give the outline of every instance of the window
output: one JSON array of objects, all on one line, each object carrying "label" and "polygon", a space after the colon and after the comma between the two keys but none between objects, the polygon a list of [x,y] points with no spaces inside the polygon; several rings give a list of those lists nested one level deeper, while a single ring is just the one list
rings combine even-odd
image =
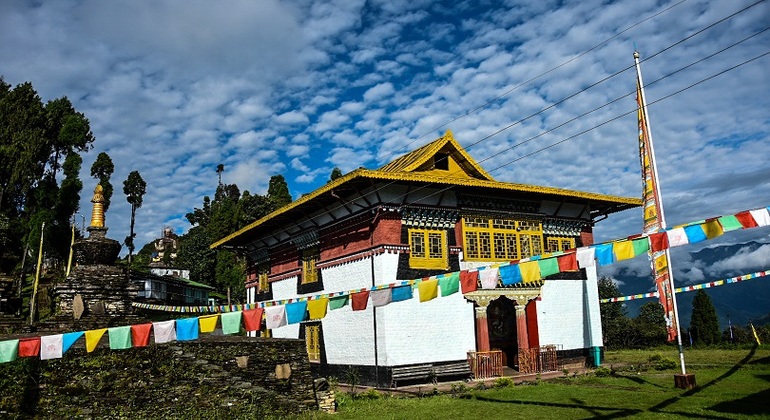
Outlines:
[{"label": "window", "polygon": [[260,264],[257,268],[257,276],[258,282],[257,289],[257,293],[262,293],[269,292],[270,289],[268,281],[269,273],[270,269],[268,264]]},{"label": "window", "polygon": [[319,258],[319,252],[317,247],[313,247],[302,250],[302,275],[301,284],[317,283],[319,279],[319,274],[316,265]]},{"label": "window", "polygon": [[447,250],[446,231],[437,230],[415,229],[408,229],[410,251],[409,264],[411,268],[440,269],[448,269]]},{"label": "window", "polygon": [[445,153],[436,153],[434,156],[434,168],[440,170],[449,170],[449,154]]},{"label": "window", "polygon": [[464,239],[464,256],[466,260],[487,261],[506,261],[515,260],[541,254],[543,250],[542,222],[535,220],[519,220],[503,218],[493,218],[473,216],[468,216],[462,218]]},{"label": "window", "polygon": [[320,324],[305,324],[305,337],[306,345],[308,356],[309,361],[314,362],[320,362],[321,357],[320,330]]},{"label": "window", "polygon": [[548,237],[546,240],[546,252],[566,251],[567,250],[575,247],[575,238],[569,237]]}]

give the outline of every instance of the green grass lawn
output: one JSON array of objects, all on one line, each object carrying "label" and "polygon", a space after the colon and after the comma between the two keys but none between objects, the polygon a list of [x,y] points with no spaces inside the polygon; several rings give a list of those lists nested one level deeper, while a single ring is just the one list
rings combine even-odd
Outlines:
[{"label": "green grass lawn", "polygon": [[339,413],[332,415],[315,413],[305,418],[406,419],[445,418],[450,419],[486,419],[509,418],[545,419],[616,418],[622,417],[645,418],[703,418],[707,419],[770,418],[770,347],[763,346],[756,348],[686,350],[685,357],[689,372],[696,374],[697,388],[688,391],[675,388],[673,375],[679,372],[679,366],[658,371],[649,356],[657,355],[678,363],[678,353],[674,347],[640,351],[606,352],[604,367],[612,367],[612,373],[602,378],[594,374],[575,376],[570,374],[559,379],[485,390],[473,390],[474,383],[467,384],[466,392],[419,398],[390,397],[369,392],[367,397],[352,398],[348,395],[338,395]]}]

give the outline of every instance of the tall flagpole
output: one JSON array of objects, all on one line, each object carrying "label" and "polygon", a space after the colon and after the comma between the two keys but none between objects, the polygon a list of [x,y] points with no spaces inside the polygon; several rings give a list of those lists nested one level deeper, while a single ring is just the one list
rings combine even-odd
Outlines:
[{"label": "tall flagpole", "polygon": [[[653,193],[658,221],[658,227],[662,230],[666,230],[666,225],[665,216],[658,178],[653,142],[647,110],[647,105],[641,72],[639,59],[640,55],[638,51],[634,51],[634,57],[637,76],[639,100],[642,114],[645,118],[639,123],[645,125],[641,128],[645,132],[647,141],[644,145],[649,148],[648,158],[651,171]],[[667,276],[667,287],[671,295],[671,302],[673,309],[673,323],[676,329],[676,334],[682,375],[687,375],[686,371],[677,304],[673,275],[673,271],[670,266],[671,261],[669,248],[665,248],[665,253]],[[644,170],[644,158],[642,158],[643,172]],[[659,293],[664,292],[659,289]]]}]

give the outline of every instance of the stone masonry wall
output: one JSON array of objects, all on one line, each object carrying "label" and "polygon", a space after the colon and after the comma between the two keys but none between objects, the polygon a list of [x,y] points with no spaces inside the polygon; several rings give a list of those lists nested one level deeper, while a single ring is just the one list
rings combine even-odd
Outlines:
[{"label": "stone masonry wall", "polygon": [[[222,418],[261,417],[269,414],[282,415],[317,409],[312,378],[304,343],[298,340],[219,336],[202,336],[200,340],[168,343],[124,350],[99,349],[89,354],[82,348],[71,348],[62,358],[53,360],[23,359],[0,365],[0,375],[26,373],[27,377],[0,384],[0,416],[50,418],[63,416],[97,418]],[[13,389],[9,383],[28,384],[22,388]],[[14,364],[26,364],[22,369]]]}]

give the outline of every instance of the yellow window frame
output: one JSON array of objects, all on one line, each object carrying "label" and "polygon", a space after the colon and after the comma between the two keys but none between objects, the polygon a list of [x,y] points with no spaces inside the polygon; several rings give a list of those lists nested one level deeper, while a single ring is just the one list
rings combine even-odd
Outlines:
[{"label": "yellow window frame", "polygon": [[409,263],[410,268],[417,269],[448,269],[448,250],[446,234],[446,230],[437,230],[414,228],[409,228],[408,232],[410,252]]},{"label": "yellow window frame", "polygon": [[539,220],[475,216],[464,216],[462,220],[464,259],[468,261],[507,261],[519,259],[541,254],[543,250],[543,239],[542,224]]},{"label": "yellow window frame", "polygon": [[305,325],[305,335],[306,347],[309,361],[314,362],[320,362],[321,349],[320,338],[320,325],[317,324],[313,325]]},{"label": "yellow window frame", "polygon": [[312,247],[302,251],[302,275],[301,284],[308,284],[317,282],[319,279],[317,264],[319,257],[319,252],[317,247]]},{"label": "yellow window frame", "polygon": [[552,236],[546,238],[546,252],[565,251],[569,249],[575,248],[575,238],[571,237],[562,237]]}]

